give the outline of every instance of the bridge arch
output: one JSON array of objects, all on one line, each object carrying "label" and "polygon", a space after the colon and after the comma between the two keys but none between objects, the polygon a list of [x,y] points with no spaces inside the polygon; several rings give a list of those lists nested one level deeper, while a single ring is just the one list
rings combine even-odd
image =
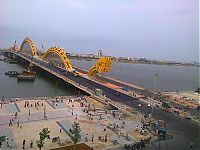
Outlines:
[{"label": "bridge arch", "polygon": [[57,57],[58,55],[58,57],[61,61],[64,67],[64,69],[68,70],[73,68],[70,62],[65,53],[61,48],[57,47],[51,47],[43,54],[42,59],[44,60],[50,56],[51,54],[55,54]]},{"label": "bridge arch", "polygon": [[33,42],[32,42],[30,38],[25,38],[22,43],[19,50],[18,48],[17,51],[18,53],[19,51],[23,52],[21,51],[26,52],[32,55],[33,56],[37,56],[37,49]]},{"label": "bridge arch", "polygon": [[89,70],[87,74],[89,77],[96,76],[96,74],[100,73],[104,73],[109,71],[111,68],[112,63],[111,58],[107,57],[100,57],[97,61]]}]

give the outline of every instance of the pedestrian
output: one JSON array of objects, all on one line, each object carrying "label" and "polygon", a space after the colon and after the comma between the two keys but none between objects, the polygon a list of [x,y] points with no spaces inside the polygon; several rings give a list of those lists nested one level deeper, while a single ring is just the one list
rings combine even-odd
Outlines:
[{"label": "pedestrian", "polygon": [[86,134],[85,141],[88,142],[88,134]]},{"label": "pedestrian", "polygon": [[17,118],[18,114],[19,113],[15,112],[15,120]]},{"label": "pedestrian", "polygon": [[6,141],[6,146],[9,147],[9,138],[7,138]]},{"label": "pedestrian", "polygon": [[33,140],[31,140],[30,144],[30,148],[33,148]]},{"label": "pedestrian", "polygon": [[29,110],[29,117],[31,113],[30,110],[29,108]]},{"label": "pedestrian", "polygon": [[94,142],[94,134],[92,134],[91,141]]},{"label": "pedestrian", "polygon": [[25,149],[25,144],[26,142],[24,138],[23,143],[23,149]]},{"label": "pedestrian", "polygon": [[17,122],[17,127],[19,127],[19,119]]},{"label": "pedestrian", "polygon": [[118,133],[118,138],[120,138],[121,134],[120,130]]},{"label": "pedestrian", "polygon": [[59,132],[61,133],[62,132],[62,128],[60,128]]},{"label": "pedestrian", "polygon": [[107,133],[105,136],[105,142],[107,142]]},{"label": "pedestrian", "polygon": [[9,142],[9,146],[12,150],[13,140],[12,138]]},{"label": "pedestrian", "polygon": [[72,117],[73,115],[73,108],[72,110]]},{"label": "pedestrian", "polygon": [[192,139],[190,142],[190,148],[191,150],[194,146],[194,141]]},{"label": "pedestrian", "polygon": [[12,119],[10,119],[9,126],[13,126],[12,121]]}]

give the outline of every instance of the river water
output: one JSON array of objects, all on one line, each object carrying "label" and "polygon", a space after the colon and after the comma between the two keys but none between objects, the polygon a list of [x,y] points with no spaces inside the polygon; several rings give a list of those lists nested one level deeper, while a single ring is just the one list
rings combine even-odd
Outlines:
[{"label": "river water", "polygon": [[[176,66],[158,65],[138,64],[113,63],[112,68],[107,74],[107,75],[116,79],[117,78],[124,81],[131,83],[135,83],[143,86],[149,88],[155,88],[159,89],[163,91],[176,91],[174,90],[183,91],[187,91],[194,90],[199,84],[199,67],[190,67]],[[56,81],[56,79],[52,79],[42,74],[38,75],[34,82],[17,82],[17,78],[6,76],[4,72],[11,70],[21,71],[25,68],[23,66],[16,64],[11,64],[0,61],[0,97],[4,96],[5,97],[18,97],[41,96],[62,96],[73,95],[75,90],[74,88],[70,86],[64,85]],[[75,60],[71,60],[72,64],[80,68],[88,70],[96,61]],[[156,83],[154,79],[154,74],[158,74],[158,78]]]},{"label": "river water", "polygon": [[[113,78],[122,80],[123,81],[136,84],[143,86],[147,88],[154,88],[158,89],[162,91],[194,91],[199,85],[200,84],[199,79],[200,67],[191,67],[181,66],[163,65],[141,64],[120,63],[116,63],[114,62],[113,61],[111,70],[107,73],[107,75]],[[95,63],[95,61],[77,60],[71,60],[72,64],[79,67],[80,68],[87,70]],[[158,76],[155,80],[155,74],[159,75]]]},{"label": "river water", "polygon": [[18,82],[16,77],[10,77],[6,75],[5,76],[5,72],[11,70],[17,71],[21,71],[24,70],[24,67],[20,65],[16,64],[11,64],[0,61],[0,98],[3,96],[7,98],[16,97],[22,97],[41,96],[64,96],[73,95],[74,93],[74,88],[73,88],[70,86],[65,85],[55,80],[57,79],[51,79],[41,74],[37,75],[37,76],[34,82],[32,81],[22,81]]}]

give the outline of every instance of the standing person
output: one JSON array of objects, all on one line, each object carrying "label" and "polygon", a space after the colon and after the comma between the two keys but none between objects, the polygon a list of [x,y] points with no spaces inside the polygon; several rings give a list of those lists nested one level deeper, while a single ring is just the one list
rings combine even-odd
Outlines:
[{"label": "standing person", "polygon": [[92,134],[91,141],[94,142],[94,134]]},{"label": "standing person", "polygon": [[107,133],[105,136],[105,142],[107,142]]},{"label": "standing person", "polygon": [[73,108],[72,110],[72,117],[73,115]]},{"label": "standing person", "polygon": [[18,114],[19,113],[15,112],[15,120],[17,118]]},{"label": "standing person", "polygon": [[25,144],[26,142],[24,138],[23,143],[23,149],[25,149]]},{"label": "standing person", "polygon": [[29,110],[29,117],[31,113],[30,110],[29,108]]},{"label": "standing person", "polygon": [[17,122],[17,127],[19,127],[19,119]]},{"label": "standing person", "polygon": [[191,150],[194,146],[194,141],[192,139],[190,142],[190,148]]},{"label": "standing person", "polygon": [[62,128],[60,128],[59,132],[61,133],[62,132]]},{"label": "standing person", "polygon": [[33,148],[33,140],[31,140],[30,144],[30,148]]},{"label": "standing person", "polygon": [[88,134],[86,134],[85,141],[88,142]]}]

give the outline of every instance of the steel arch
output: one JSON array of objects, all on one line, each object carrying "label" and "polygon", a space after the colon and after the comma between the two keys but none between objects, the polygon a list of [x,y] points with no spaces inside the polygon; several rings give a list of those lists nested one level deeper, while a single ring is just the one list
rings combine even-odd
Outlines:
[{"label": "steel arch", "polygon": [[49,54],[53,53],[57,55],[63,63],[64,65],[64,69],[67,69],[68,70],[73,68],[70,62],[65,53],[61,48],[55,47],[51,47],[43,54],[42,59],[44,60]]},{"label": "steel arch", "polygon": [[22,49],[25,43],[28,43],[31,49],[32,54],[33,56],[37,56],[37,50],[35,46],[31,40],[30,41],[30,37],[29,39],[28,37],[24,39],[20,47],[21,48],[17,50],[17,52],[22,51]]}]

